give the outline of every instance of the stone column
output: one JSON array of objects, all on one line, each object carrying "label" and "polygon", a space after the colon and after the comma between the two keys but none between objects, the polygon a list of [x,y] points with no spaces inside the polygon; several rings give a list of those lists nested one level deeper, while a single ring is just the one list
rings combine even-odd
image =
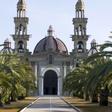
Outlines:
[{"label": "stone column", "polygon": [[43,82],[44,84],[43,77],[41,76],[39,76],[39,95],[42,96],[44,95],[43,90]]},{"label": "stone column", "polygon": [[58,96],[61,96],[62,94],[62,77],[60,75],[58,78]]},{"label": "stone column", "polygon": [[35,76],[36,82],[35,82],[37,86],[37,63],[35,61]]},{"label": "stone column", "polygon": [[64,65],[64,78],[66,77],[67,71],[67,67],[65,63]]},{"label": "stone column", "polygon": [[41,87],[42,85],[42,90],[41,95],[44,95],[44,77],[42,77],[41,81],[42,79],[42,84]]}]

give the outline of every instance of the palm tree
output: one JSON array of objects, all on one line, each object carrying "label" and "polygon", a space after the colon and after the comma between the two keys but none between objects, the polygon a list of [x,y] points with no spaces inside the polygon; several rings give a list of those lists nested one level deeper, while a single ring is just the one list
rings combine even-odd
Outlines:
[{"label": "palm tree", "polygon": [[27,93],[28,93],[31,88],[34,88],[35,85],[34,80],[35,80],[34,76],[32,72],[31,65],[30,67],[29,63],[24,62],[20,63],[20,58],[15,54],[7,54],[9,55],[4,54],[0,54],[0,84],[2,89],[1,98],[2,102],[9,102],[11,98],[11,101],[15,101],[18,97],[19,96],[25,97]]},{"label": "palm tree", "polygon": [[84,66],[86,65],[81,65],[81,66],[77,68],[66,76],[64,83],[64,89],[65,91],[69,91],[69,93],[75,93],[73,94],[79,96],[83,97],[84,87],[85,83],[86,83],[88,71],[91,69],[91,66],[88,65]]},{"label": "palm tree", "polygon": [[64,85],[65,83],[64,87],[66,91],[67,90],[71,92],[83,93],[85,97],[85,99],[87,99],[89,95],[91,99],[91,101],[93,100],[94,102],[94,97],[96,94],[96,98],[102,86],[106,87],[108,84],[108,86],[112,91],[112,78],[111,80],[112,74],[111,75],[112,71],[111,69],[112,67],[112,62],[111,58],[112,56],[112,52],[110,51],[105,51],[104,49],[108,47],[112,47],[112,43],[108,42],[110,43],[107,43],[103,44],[100,48],[100,52],[97,53],[87,58],[80,67],[75,69],[74,71],[67,75],[66,79],[65,77],[65,81]]}]

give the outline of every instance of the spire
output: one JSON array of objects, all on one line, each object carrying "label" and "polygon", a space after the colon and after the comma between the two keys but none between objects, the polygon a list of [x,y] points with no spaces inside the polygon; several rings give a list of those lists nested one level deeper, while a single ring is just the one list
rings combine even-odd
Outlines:
[{"label": "spire", "polygon": [[25,16],[26,8],[26,4],[25,0],[19,0],[17,4],[17,13],[18,17],[24,17]]},{"label": "spire", "polygon": [[52,25],[50,25],[48,30],[47,33],[48,31],[48,36],[53,36],[53,32],[54,32]]},{"label": "spire", "polygon": [[78,0],[76,4],[76,10],[81,10],[79,11],[84,10],[85,7],[84,2],[83,0]]}]

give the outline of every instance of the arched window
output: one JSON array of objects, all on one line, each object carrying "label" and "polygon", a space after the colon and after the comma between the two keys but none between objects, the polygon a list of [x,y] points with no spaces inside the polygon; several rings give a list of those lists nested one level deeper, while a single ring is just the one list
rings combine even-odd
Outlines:
[{"label": "arched window", "polygon": [[76,63],[76,67],[79,67],[79,63]]},{"label": "arched window", "polygon": [[77,45],[77,49],[79,53],[85,52],[84,51],[84,45],[82,41],[79,41]]},{"label": "arched window", "polygon": [[21,52],[24,50],[24,45],[23,41],[19,41],[18,44],[18,51]]},{"label": "arched window", "polygon": [[82,25],[79,25],[79,35],[82,35]]}]

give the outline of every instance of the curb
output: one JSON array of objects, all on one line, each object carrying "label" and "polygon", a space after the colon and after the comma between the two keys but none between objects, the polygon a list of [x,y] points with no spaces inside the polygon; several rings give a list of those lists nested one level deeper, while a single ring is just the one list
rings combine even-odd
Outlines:
[{"label": "curb", "polygon": [[78,112],[82,112],[81,111],[79,108],[75,107],[71,104],[67,102],[64,98],[60,97],[61,99],[71,107]]},{"label": "curb", "polygon": [[27,106],[18,112],[23,112],[29,107],[35,103],[38,99],[39,97],[38,98]]}]

